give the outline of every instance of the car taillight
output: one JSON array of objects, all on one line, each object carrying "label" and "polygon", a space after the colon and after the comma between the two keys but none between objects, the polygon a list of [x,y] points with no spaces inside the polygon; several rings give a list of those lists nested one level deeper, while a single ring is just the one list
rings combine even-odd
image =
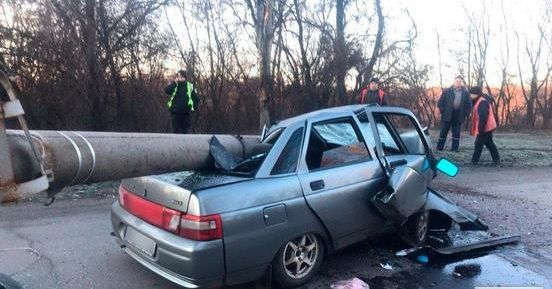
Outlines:
[{"label": "car taillight", "polygon": [[223,235],[222,230],[222,224],[221,220],[220,215],[197,216],[184,214],[181,219],[180,226],[180,230],[179,235],[186,238],[201,241],[206,241],[210,240],[221,239]]},{"label": "car taillight", "polygon": [[189,215],[163,206],[145,199],[128,191],[121,185],[119,189],[119,204],[130,213],[147,222],[155,226],[189,239],[201,241],[208,241],[222,238],[222,224],[220,215],[199,216]]},{"label": "car taillight", "polygon": [[122,186],[119,187],[119,201],[122,207],[124,208],[132,214],[153,225],[174,233],[178,233],[180,221],[182,213],[178,211],[171,209],[142,198],[128,191]]}]

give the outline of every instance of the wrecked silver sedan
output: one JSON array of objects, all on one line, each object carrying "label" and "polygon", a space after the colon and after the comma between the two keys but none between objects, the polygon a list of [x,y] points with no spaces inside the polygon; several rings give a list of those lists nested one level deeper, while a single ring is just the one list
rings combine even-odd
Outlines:
[{"label": "wrecked silver sedan", "polygon": [[474,215],[458,207],[442,195],[428,187],[439,169],[452,177],[458,172],[456,166],[444,159],[437,162],[432,153],[427,136],[413,114],[406,109],[355,105],[321,110],[281,121],[262,134],[261,141],[249,156],[235,156],[228,152],[214,136],[211,142],[211,154],[213,158],[213,172],[188,172],[128,179],[121,183],[119,201],[112,206],[112,222],[116,239],[128,255],[159,275],[188,288],[225,286],[258,280],[269,274],[281,287],[292,287],[306,283],[315,274],[326,254],[368,238],[394,230],[413,247],[423,244],[429,231],[446,231],[455,223],[465,230],[483,230],[487,228]]}]

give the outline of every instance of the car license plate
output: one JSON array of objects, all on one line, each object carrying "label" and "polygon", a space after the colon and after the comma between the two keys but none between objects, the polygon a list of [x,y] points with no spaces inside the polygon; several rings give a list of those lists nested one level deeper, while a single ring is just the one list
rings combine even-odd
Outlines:
[{"label": "car license plate", "polygon": [[125,236],[125,240],[129,243],[134,247],[138,249],[144,253],[152,257],[154,256],[156,248],[156,243],[150,238],[139,232],[131,227],[127,226]]}]

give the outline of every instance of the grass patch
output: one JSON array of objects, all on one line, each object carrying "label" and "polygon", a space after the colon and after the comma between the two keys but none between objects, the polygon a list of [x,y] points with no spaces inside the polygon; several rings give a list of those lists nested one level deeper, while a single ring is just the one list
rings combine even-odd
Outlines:
[{"label": "grass patch", "polygon": [[[498,149],[503,167],[527,167],[552,166],[552,134],[548,132],[520,133],[504,133],[496,132],[493,137]],[[468,132],[462,131],[459,152],[451,152],[451,136],[450,133],[444,151],[435,151],[436,157],[446,157],[463,166],[470,165],[474,147],[475,137],[469,136]],[[488,150],[484,148],[480,161],[480,165],[491,164],[492,159]],[[436,144],[438,139],[438,131],[431,131],[430,135],[434,144]]]}]

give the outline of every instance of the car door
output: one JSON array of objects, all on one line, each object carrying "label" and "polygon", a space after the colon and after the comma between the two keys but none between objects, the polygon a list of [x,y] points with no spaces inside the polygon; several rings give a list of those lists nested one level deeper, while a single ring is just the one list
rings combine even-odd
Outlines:
[{"label": "car door", "polygon": [[298,175],[307,203],[322,221],[332,237],[336,248],[343,247],[363,239],[377,230],[382,228],[381,224],[385,221],[373,208],[370,201],[386,184],[386,177],[378,161],[374,158],[360,132],[356,118],[351,116],[346,118],[332,119],[310,123],[307,128],[306,141],[302,154],[302,162],[303,166]]},{"label": "car door", "polygon": [[426,139],[419,124],[411,112],[403,109],[383,109],[369,109],[368,115],[371,130],[376,141],[375,148],[378,154],[378,158],[385,169],[389,179],[386,188],[380,192],[371,201],[383,215],[397,226],[401,226],[412,216],[424,208],[427,197],[427,186],[436,173],[432,167],[433,158]]}]

